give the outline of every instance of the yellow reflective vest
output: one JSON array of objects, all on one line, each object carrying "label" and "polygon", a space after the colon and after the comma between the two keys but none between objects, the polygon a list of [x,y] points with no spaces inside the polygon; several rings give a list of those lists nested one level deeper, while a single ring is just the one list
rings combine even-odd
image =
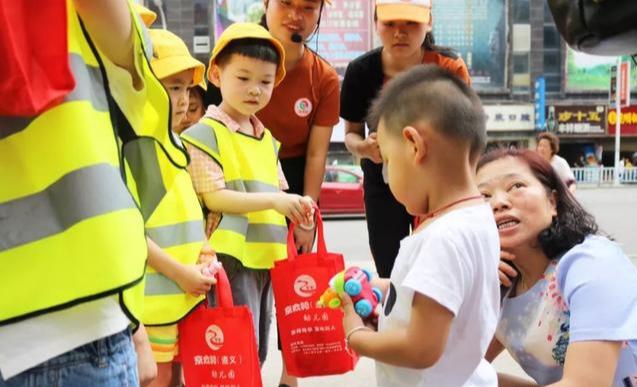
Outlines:
[{"label": "yellow reflective vest", "polygon": [[[151,239],[172,258],[183,264],[196,264],[205,239],[203,214],[186,167],[188,163],[187,154],[179,137],[172,133],[170,118],[170,102],[167,92],[158,79],[153,76],[145,78],[146,100],[141,121],[131,117],[127,120],[120,111],[116,112],[120,117],[119,136],[123,143],[123,153],[126,169],[127,183],[137,202],[144,220],[147,236]],[[177,283],[148,266],[144,283],[144,305],[142,321],[145,325],[168,325],[176,323],[197,305],[204,297],[195,297],[184,292]],[[151,75],[152,71],[148,61],[142,61],[142,73]],[[148,36],[140,36],[144,41],[148,41]],[[146,31],[138,25],[138,31]]]},{"label": "yellow reflective vest", "polygon": [[[223,169],[226,188],[234,191],[251,193],[280,191],[278,172],[278,152],[279,144],[267,129],[260,139],[240,133],[231,131],[219,122],[205,117],[196,125],[182,133],[182,139],[205,152],[215,160]],[[223,213],[219,226],[213,233],[210,240],[213,248],[219,253],[226,254],[238,259],[245,267],[257,269],[268,269],[273,267],[275,261],[285,259],[287,229],[285,217],[272,209],[240,214]]]},{"label": "yellow reflective vest", "polygon": [[121,306],[132,319],[140,315],[141,293],[138,286],[143,278],[147,253],[143,218],[124,182],[120,151],[110,112],[112,106],[106,93],[105,73],[96,50],[82,29],[71,0],[67,4],[69,61],[76,83],[75,89],[65,97],[64,101],[33,118],[0,117],[0,324],[6,324],[118,293],[125,301]]},{"label": "yellow reflective vest", "polygon": [[[175,165],[164,151],[165,147],[152,138],[141,137],[124,144],[125,159],[130,170],[129,186],[134,184],[133,191],[137,193],[141,211],[145,221],[147,235],[172,258],[183,264],[196,264],[205,239],[203,214],[187,170]],[[184,292],[177,283],[148,266],[145,281],[144,313],[141,321],[146,325],[161,325],[172,324],[180,320],[201,301],[203,297],[195,297]]]}]

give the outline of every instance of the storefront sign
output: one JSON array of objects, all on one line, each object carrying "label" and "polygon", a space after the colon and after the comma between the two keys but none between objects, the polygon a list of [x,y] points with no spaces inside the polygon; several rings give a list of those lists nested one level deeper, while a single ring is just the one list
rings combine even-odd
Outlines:
[{"label": "storefront sign", "polygon": [[487,122],[486,126],[488,131],[515,131],[534,130],[534,114],[535,116],[534,105],[529,104],[527,105],[489,105],[483,106],[485,113],[487,116]]},{"label": "storefront sign", "polygon": [[595,106],[548,106],[547,123],[548,130],[564,136],[575,136],[606,135],[606,107],[601,105]]},{"label": "storefront sign", "polygon": [[[622,137],[627,136],[637,136],[637,105],[633,105],[621,109],[621,126],[620,133]],[[616,131],[616,127],[617,117],[616,110],[612,109],[608,113],[608,134],[614,136]]]}]

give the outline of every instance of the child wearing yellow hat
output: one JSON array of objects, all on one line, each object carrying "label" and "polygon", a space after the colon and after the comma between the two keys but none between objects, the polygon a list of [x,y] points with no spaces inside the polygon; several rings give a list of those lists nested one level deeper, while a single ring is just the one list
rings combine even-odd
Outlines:
[{"label": "child wearing yellow hat", "polygon": [[172,131],[179,132],[182,128],[180,124],[185,117],[188,110],[190,87],[202,83],[205,69],[205,65],[191,56],[185,43],[172,32],[161,29],[150,29],[149,34],[153,44],[153,57],[151,61],[152,70],[169,93],[172,111],[171,121]]},{"label": "child wearing yellow hat", "polygon": [[208,79],[221,90],[223,101],[219,106],[211,105],[200,122],[184,131],[181,136],[192,159],[189,169],[196,191],[211,214],[207,220],[207,233],[220,261],[228,274],[235,303],[248,306],[253,314],[261,364],[265,361],[272,308],[272,295],[269,271],[277,260],[286,259],[286,216],[295,223],[312,223],[312,198],[282,192],[287,186],[278,159],[279,144],[254,114],[269,103],[273,88],[285,77],[284,47],[261,26],[251,23],[235,23],[226,29],[213,49],[208,70]]},{"label": "child wearing yellow hat", "polygon": [[[214,254],[205,237],[203,217],[199,217],[200,225],[196,220],[175,224],[179,219],[164,219],[155,223],[166,223],[164,229],[170,228],[174,234],[169,241],[159,233],[147,232],[152,241],[149,245],[148,270],[146,276],[144,323],[146,327],[154,358],[157,365],[157,378],[153,381],[152,386],[168,386],[172,379],[173,361],[178,352],[178,331],[176,321],[201,300],[201,296],[209,290],[215,279],[204,274],[205,261],[211,260]],[[171,130],[176,131],[185,117],[188,106],[189,91],[192,85],[202,82],[205,66],[191,56],[186,45],[179,37],[167,30],[150,29],[149,33],[153,46],[153,56],[151,62],[151,68],[168,93],[171,103]],[[173,178],[169,192],[170,200],[162,200],[161,204],[170,212],[178,213],[185,208],[191,210],[194,206],[200,215],[199,205],[188,174],[183,171]],[[182,229],[176,227],[187,223],[198,230],[193,230],[193,238],[185,237]],[[175,316],[167,326],[165,321],[169,314]],[[187,185],[180,188],[174,188],[178,183]],[[179,286],[180,289],[170,290],[171,286]],[[199,253],[198,247],[200,243],[204,244]],[[153,200],[146,195],[147,202]],[[153,309],[149,311],[152,300]]]}]

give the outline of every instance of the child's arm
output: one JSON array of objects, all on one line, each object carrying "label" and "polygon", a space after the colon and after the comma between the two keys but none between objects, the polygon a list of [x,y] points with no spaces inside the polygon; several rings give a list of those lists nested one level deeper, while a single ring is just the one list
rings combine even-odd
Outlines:
[{"label": "child's arm", "polygon": [[221,189],[211,192],[207,192],[202,194],[203,199],[206,206],[209,210],[213,211],[237,214],[273,209],[285,216],[295,223],[307,223],[311,222],[311,214],[313,202],[310,197],[302,197],[298,195],[281,192],[269,193],[249,193],[241,192],[225,189]]},{"label": "child's arm", "polygon": [[[454,316],[450,311],[430,298],[415,292],[412,307],[411,320],[408,327],[381,332],[374,332],[370,330],[357,330],[350,334],[348,340],[350,347],[360,355],[369,357],[390,365],[419,369],[427,368],[433,366],[443,354]],[[350,298],[345,296],[343,300],[343,304],[345,315],[343,322],[346,334],[357,328],[363,326],[363,322],[355,312]]]},{"label": "child's arm", "polygon": [[184,265],[175,260],[171,257],[149,238],[147,238],[148,248],[148,263],[153,269],[174,281],[186,292],[195,296],[199,296],[208,292],[216,280],[212,277],[207,276],[203,274],[203,268],[208,265],[206,263],[195,265]]},{"label": "child's arm", "polygon": [[134,31],[133,22],[128,5],[126,0],[74,0],[74,5],[92,39],[103,54],[113,63],[129,71],[133,78],[135,85],[139,85],[140,80],[134,65],[134,42],[133,37]]},{"label": "child's arm", "polygon": [[569,343],[566,354],[563,375],[560,381],[547,387],[568,387],[591,386],[611,386],[613,381],[622,348],[622,341],[603,341],[578,341]]}]

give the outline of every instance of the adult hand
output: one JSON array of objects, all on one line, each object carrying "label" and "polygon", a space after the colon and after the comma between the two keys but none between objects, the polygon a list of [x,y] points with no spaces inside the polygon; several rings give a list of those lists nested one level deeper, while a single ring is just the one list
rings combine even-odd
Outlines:
[{"label": "adult hand", "polygon": [[216,283],[216,281],[214,277],[204,275],[204,268],[208,266],[208,263],[201,263],[203,264],[191,265],[182,265],[177,276],[177,284],[187,293],[197,297],[207,293],[210,289],[212,285]]},{"label": "adult hand", "polygon": [[501,251],[501,255],[499,265],[498,267],[500,283],[506,287],[512,286],[512,278],[517,277],[518,273],[511,263],[515,259],[514,255],[505,251]]},{"label": "adult hand", "polygon": [[377,133],[373,132],[360,143],[359,147],[358,152],[361,157],[370,159],[372,161],[377,164],[382,163],[382,159],[379,148],[377,140]]},{"label": "adult hand", "polygon": [[296,227],[294,230],[294,237],[296,249],[302,253],[307,253],[311,251],[313,246],[315,237],[315,233],[314,229],[310,230],[306,230],[300,227]]}]

